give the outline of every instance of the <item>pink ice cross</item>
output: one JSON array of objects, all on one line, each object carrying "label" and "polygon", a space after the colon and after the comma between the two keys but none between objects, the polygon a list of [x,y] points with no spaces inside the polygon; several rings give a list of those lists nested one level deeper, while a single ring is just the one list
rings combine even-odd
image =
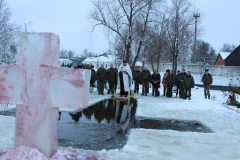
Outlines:
[{"label": "pink ice cross", "polygon": [[68,69],[62,68],[59,64],[60,40],[58,35],[51,33],[24,33],[18,42],[18,46],[16,58],[16,64],[8,66],[0,66],[0,103],[10,104],[16,104],[16,123],[14,143],[14,148],[23,145],[37,149],[48,157],[50,157],[57,151],[58,143],[58,107],[63,107],[79,109],[88,105],[89,97],[89,83],[91,74],[90,70]]}]

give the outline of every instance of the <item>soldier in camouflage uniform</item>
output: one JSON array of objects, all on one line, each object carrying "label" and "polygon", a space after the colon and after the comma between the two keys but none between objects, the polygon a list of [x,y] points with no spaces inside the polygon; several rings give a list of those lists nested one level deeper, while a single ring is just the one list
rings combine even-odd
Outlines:
[{"label": "soldier in camouflage uniform", "polygon": [[178,96],[178,92],[180,96],[180,82],[181,82],[180,78],[181,80],[180,75],[180,69],[179,71],[178,69],[177,74],[175,77],[175,83],[174,83],[177,87],[176,97]]},{"label": "soldier in camouflage uniform", "polygon": [[138,70],[135,70],[134,74],[135,80],[135,86],[134,93],[138,93],[139,91],[139,84],[141,80],[141,74],[140,70],[136,69]]},{"label": "soldier in camouflage uniform", "polygon": [[166,79],[167,89],[167,95],[165,96],[169,97],[172,97],[172,88],[174,84],[175,80],[175,76],[173,74],[171,69],[169,72],[169,74]]},{"label": "soldier in camouflage uniform", "polygon": [[97,70],[96,79],[98,83],[98,87],[97,85],[98,89],[98,93],[102,95],[104,95],[104,86],[106,82],[106,68],[105,70],[103,63],[100,68]]},{"label": "soldier in camouflage uniform", "polygon": [[96,73],[94,69],[94,66],[91,66],[91,73],[90,86],[90,92],[92,93],[95,86],[95,84],[96,78],[95,80],[96,76]]},{"label": "soldier in camouflage uniform", "polygon": [[206,99],[208,95],[208,99],[210,99],[210,89],[209,91],[210,87],[211,83],[212,85],[213,80],[212,75],[207,72],[210,70],[206,69],[205,70],[205,74],[203,76],[202,81],[204,85],[204,94]]},{"label": "soldier in camouflage uniform", "polygon": [[179,98],[184,98],[185,94],[185,85],[184,80],[187,75],[184,68],[183,70],[182,68],[182,73],[180,73],[180,83],[179,94]]},{"label": "soldier in camouflage uniform", "polygon": [[195,84],[195,82],[193,76],[191,76],[191,72],[189,70],[188,73],[184,80],[185,86],[184,87],[186,92],[185,93],[184,99],[186,99],[187,95],[190,101],[191,98],[191,88],[193,88]]},{"label": "soldier in camouflage uniform", "polygon": [[151,76],[150,72],[147,68],[146,66],[145,68],[141,74],[142,88],[142,95],[146,94],[145,95],[146,97],[148,92],[149,94],[149,81],[151,81]]},{"label": "soldier in camouflage uniform", "polygon": [[114,86],[116,81],[117,75],[117,73],[115,69],[114,70],[112,63],[110,67],[106,72],[106,75],[107,79],[106,79],[109,84],[109,88],[108,93],[109,95],[111,91],[111,94],[114,94]]}]

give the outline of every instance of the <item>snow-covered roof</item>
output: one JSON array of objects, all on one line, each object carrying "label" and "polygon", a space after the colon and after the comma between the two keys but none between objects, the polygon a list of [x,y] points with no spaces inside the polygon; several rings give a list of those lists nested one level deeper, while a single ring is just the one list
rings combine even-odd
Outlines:
[{"label": "snow-covered roof", "polygon": [[224,61],[226,59],[231,52],[221,52],[219,53],[223,59]]},{"label": "snow-covered roof", "polygon": [[65,64],[70,63],[74,62],[73,61],[69,59],[60,59],[60,63],[61,65],[64,61]]},{"label": "snow-covered roof", "polygon": [[135,65],[136,66],[142,66],[142,63],[138,61],[137,61]]},{"label": "snow-covered roof", "polygon": [[100,62],[109,63],[113,63],[115,59],[116,58],[112,55],[108,55],[108,57],[105,56],[91,57],[86,58],[82,63],[91,63],[95,62],[102,63]]}]

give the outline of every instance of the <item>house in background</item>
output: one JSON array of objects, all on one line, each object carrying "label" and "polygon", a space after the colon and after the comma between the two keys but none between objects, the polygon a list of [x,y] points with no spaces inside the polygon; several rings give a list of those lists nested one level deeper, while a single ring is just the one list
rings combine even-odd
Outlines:
[{"label": "house in background", "polygon": [[240,44],[233,52],[226,57],[225,62],[225,66],[240,66]]},{"label": "house in background", "polygon": [[110,65],[113,64],[114,68],[118,68],[119,66],[120,59],[119,61],[116,56],[109,54],[103,53],[105,54],[98,55],[100,56],[93,57],[89,57],[85,59],[82,63],[84,64],[88,64],[93,65],[95,69],[98,69],[101,65],[102,64],[105,66],[103,67],[107,69],[110,68]]},{"label": "house in background", "polygon": [[225,59],[229,56],[231,52],[220,52],[218,55],[217,59],[216,60],[215,65],[223,65],[224,67],[225,63]]}]

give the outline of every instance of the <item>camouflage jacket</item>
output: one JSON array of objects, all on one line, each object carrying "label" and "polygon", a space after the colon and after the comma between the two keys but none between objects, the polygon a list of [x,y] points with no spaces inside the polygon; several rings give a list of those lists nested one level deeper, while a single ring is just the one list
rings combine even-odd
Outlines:
[{"label": "camouflage jacket", "polygon": [[94,82],[95,82],[96,78],[96,73],[94,69],[92,70],[91,71],[91,80],[89,81]]},{"label": "camouflage jacket", "polygon": [[141,79],[141,72],[139,71],[135,71],[134,73],[135,81],[140,81]]},{"label": "camouflage jacket", "polygon": [[178,73],[175,77],[175,82],[173,83],[177,86],[180,86],[181,79],[181,75],[179,74]]},{"label": "camouflage jacket", "polygon": [[151,75],[149,70],[145,71],[144,69],[141,73],[141,81],[144,82],[151,81]]},{"label": "camouflage jacket", "polygon": [[202,80],[203,84],[206,85],[211,85],[213,81],[212,75],[210,74],[206,75],[208,74],[204,74]]},{"label": "camouflage jacket", "polygon": [[96,80],[100,80],[98,81],[104,83],[106,82],[106,69],[104,68],[99,68],[97,71],[96,76]]},{"label": "camouflage jacket", "polygon": [[191,88],[191,83],[192,83],[194,87],[195,83],[193,76],[189,75],[190,76],[187,75],[184,80],[185,85],[187,88]]},{"label": "camouflage jacket", "polygon": [[117,73],[115,69],[113,68],[109,68],[106,72],[106,80],[108,80],[110,82],[116,82],[117,80]]},{"label": "camouflage jacket", "polygon": [[[185,71],[184,73],[180,73],[180,85],[184,85],[184,83],[185,85],[184,80],[187,75]],[[181,81],[182,79],[183,81],[184,82]]]},{"label": "camouflage jacket", "polygon": [[166,79],[166,84],[169,86],[173,85],[175,82],[175,77],[172,73],[172,75],[169,74]]}]

